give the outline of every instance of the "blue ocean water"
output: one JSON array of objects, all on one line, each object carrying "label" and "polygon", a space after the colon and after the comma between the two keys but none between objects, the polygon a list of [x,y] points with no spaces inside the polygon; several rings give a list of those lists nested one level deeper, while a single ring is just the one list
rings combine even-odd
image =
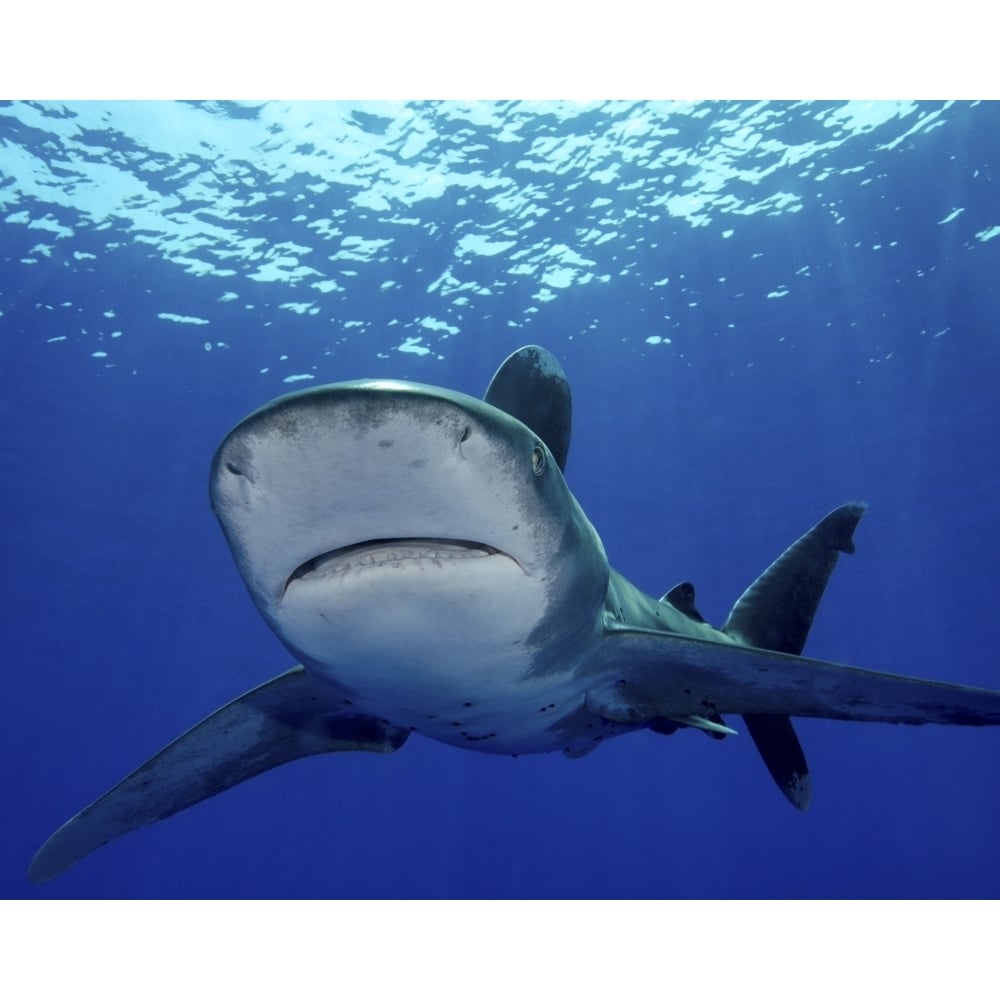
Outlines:
[{"label": "blue ocean water", "polygon": [[207,466],[222,435],[251,409],[288,390],[359,377],[407,378],[481,394],[498,363],[522,343],[541,343],[559,357],[574,387],[574,438],[566,476],[618,569],[652,595],[692,579],[705,618],[719,623],[748,584],[782,549],[836,505],[859,498],[872,505],[829,587],[805,652],[815,657],[950,681],[1000,688],[995,636],[1000,348],[995,326],[1000,300],[1000,108],[990,103],[120,103],[0,105],[2,406],[3,792],[9,815],[0,894],[17,897],[752,896],[995,896],[1000,894],[1000,731],[800,721],[816,792],[809,812],[797,814],[777,792],[746,734],[717,742],[695,733],[627,735],[574,762],[556,754],[511,760],[412,739],[395,756],[324,756],[287,765],[96,852],[56,881],[35,887],[25,877],[31,854],[58,825],[207,713],[292,663],[252,606],[207,503]]}]

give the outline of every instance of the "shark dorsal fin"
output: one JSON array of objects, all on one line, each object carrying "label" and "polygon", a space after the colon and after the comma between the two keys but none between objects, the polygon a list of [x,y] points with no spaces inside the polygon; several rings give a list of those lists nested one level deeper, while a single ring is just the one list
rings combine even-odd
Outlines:
[{"label": "shark dorsal fin", "polygon": [[491,381],[484,396],[485,402],[510,414],[527,426],[545,442],[561,470],[565,470],[571,436],[571,416],[572,408],[570,386],[561,365],[551,353],[541,347],[529,345],[514,352],[501,364]]},{"label": "shark dorsal fin", "polygon": [[675,586],[660,598],[661,602],[668,603],[691,619],[700,622],[706,621],[698,611],[695,604],[695,587],[689,582],[682,582]]}]

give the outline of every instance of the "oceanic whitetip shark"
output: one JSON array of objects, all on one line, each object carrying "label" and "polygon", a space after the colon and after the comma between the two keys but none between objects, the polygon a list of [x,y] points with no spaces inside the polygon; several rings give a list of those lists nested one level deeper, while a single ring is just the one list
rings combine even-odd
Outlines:
[{"label": "oceanic whitetip shark", "polygon": [[366,380],[329,385],[282,396],[245,418],[222,440],[210,468],[210,498],[246,587],[263,618],[299,664],[239,697],[186,732],[60,828],[36,853],[28,873],[34,881],[46,880],[128,831],[156,822],[267,770],[308,755],[353,750],[393,753],[414,733],[469,750],[514,755],[560,750],[572,758],[589,753],[607,739],[646,728],[665,735],[691,728],[719,738],[735,733],[723,717],[739,715],[780,790],[801,810],[812,795],[807,764],[790,719],[795,716],[892,723],[1000,725],[1000,692],[927,681],[800,657],[822,594],[840,553],[855,551],[852,536],[866,506],[855,501],[835,509],[784,552],[740,597],[721,629],[708,624],[696,610],[693,585],[681,582],[657,601],[610,567],[601,541],[562,476],[570,443],[571,396],[559,361],[543,349],[529,345],[503,362],[481,400],[451,390],[401,381]]}]

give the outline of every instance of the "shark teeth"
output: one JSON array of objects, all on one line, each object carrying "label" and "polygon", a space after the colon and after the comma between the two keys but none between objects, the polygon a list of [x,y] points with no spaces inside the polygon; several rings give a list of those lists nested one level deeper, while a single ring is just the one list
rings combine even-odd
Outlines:
[{"label": "shark teeth", "polygon": [[458,539],[426,538],[398,538],[369,540],[332,550],[310,559],[298,567],[287,580],[286,589],[294,582],[314,577],[335,575],[382,566],[399,566],[411,562],[424,562],[440,567],[444,562],[504,555],[499,549],[482,543]]}]

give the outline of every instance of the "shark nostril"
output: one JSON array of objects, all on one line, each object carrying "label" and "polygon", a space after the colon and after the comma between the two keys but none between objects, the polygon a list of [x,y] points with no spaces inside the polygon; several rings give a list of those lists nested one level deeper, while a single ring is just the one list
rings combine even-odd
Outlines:
[{"label": "shark nostril", "polygon": [[239,476],[245,476],[244,472],[234,463],[231,461],[226,461],[226,469],[234,475]]},{"label": "shark nostril", "polygon": [[460,444],[468,440],[471,434],[471,429],[467,424],[463,429],[463,431],[459,441]]}]

